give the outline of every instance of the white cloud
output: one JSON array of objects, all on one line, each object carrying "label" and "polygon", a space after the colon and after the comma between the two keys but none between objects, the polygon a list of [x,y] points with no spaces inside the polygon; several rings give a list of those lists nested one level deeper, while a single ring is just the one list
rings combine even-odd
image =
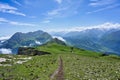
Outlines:
[{"label": "white cloud", "polygon": [[23,6],[16,0],[12,0],[14,3],[20,6]]},{"label": "white cloud", "polygon": [[58,3],[61,4],[62,2],[62,0],[54,0]]},{"label": "white cloud", "polygon": [[106,23],[94,26],[89,26],[85,27],[84,25],[84,27],[80,27],[72,28],[71,31],[81,31],[89,29],[96,29],[94,28],[103,29],[107,29],[105,30],[110,29],[118,29],[119,28],[120,30],[120,24],[118,23],[113,24],[113,23],[106,22]]},{"label": "white cloud", "polygon": [[120,29],[120,23],[114,23],[106,22],[106,23],[94,26],[83,26],[75,27],[67,29],[56,29],[58,30],[54,29],[48,30],[48,32],[64,32],[65,33],[73,31],[83,31],[89,29],[97,29],[95,28],[103,30],[116,29]]},{"label": "white cloud", "polygon": [[12,21],[8,22],[13,25],[26,26],[36,26],[34,24],[24,23],[16,22]]},{"label": "white cloud", "polygon": [[37,25],[26,23],[24,23],[13,21],[8,20],[4,18],[0,18],[0,22],[3,23],[5,23],[13,25],[24,26],[35,26]]},{"label": "white cloud", "polygon": [[92,2],[88,5],[95,7],[100,6],[109,5],[114,3],[118,0],[89,0]]},{"label": "white cloud", "polygon": [[120,28],[120,24],[118,23],[114,23],[106,22],[106,23],[99,25],[86,27],[83,29],[91,29],[95,28],[104,29],[110,29],[114,28],[115,29]]},{"label": "white cloud", "polygon": [[0,9],[7,10],[17,10],[17,8],[10,6],[7,4],[1,4],[0,2]]},{"label": "white cloud", "polygon": [[48,16],[54,16],[61,15],[61,12],[67,10],[67,6],[66,8],[58,8],[48,12]]},{"label": "white cloud", "polygon": [[86,13],[89,14],[99,12],[106,10],[115,8],[119,6],[120,6],[120,4],[114,4],[116,5],[112,5],[102,8],[89,12]]},{"label": "white cloud", "polygon": [[51,37],[56,38],[64,42],[66,42],[66,40],[61,37],[57,36],[53,36]]},{"label": "white cloud", "polygon": [[11,54],[12,53],[11,49],[1,48],[0,51],[0,53],[5,54]]},{"label": "white cloud", "polygon": [[89,12],[86,13],[89,14],[98,12],[103,11],[108,9],[112,9],[117,7],[120,6],[120,4],[117,4],[113,5],[102,8]]},{"label": "white cloud", "polygon": [[36,44],[40,45],[43,44],[39,41],[35,41]]},{"label": "white cloud", "polygon": [[68,0],[62,0],[62,3],[57,6],[58,7],[54,9],[47,12],[46,15],[48,18],[53,18],[51,19],[55,18],[58,18],[71,16],[77,14],[77,10],[79,7],[82,1],[83,0],[74,0],[76,1]]},{"label": "white cloud", "polygon": [[12,14],[16,15],[25,16],[27,16],[23,13],[17,11],[19,10],[15,7],[11,6],[7,4],[4,4],[0,3],[0,12]]},{"label": "white cloud", "polygon": [[50,23],[50,20],[45,20],[41,23]]},{"label": "white cloud", "polygon": [[8,10],[10,11],[6,11],[6,13],[15,14],[16,15],[27,16],[25,14],[12,10]]},{"label": "white cloud", "polygon": [[120,4],[116,2],[119,0],[90,0],[89,6],[94,7],[99,7],[101,8],[91,11],[87,12],[87,14],[95,13],[98,12],[106,10],[115,8],[119,6],[120,6]]},{"label": "white cloud", "polygon": [[0,18],[0,22],[7,22],[9,21],[4,18]]},{"label": "white cloud", "polygon": [[0,40],[6,40],[10,38],[12,36],[2,36],[1,38],[0,36]]}]

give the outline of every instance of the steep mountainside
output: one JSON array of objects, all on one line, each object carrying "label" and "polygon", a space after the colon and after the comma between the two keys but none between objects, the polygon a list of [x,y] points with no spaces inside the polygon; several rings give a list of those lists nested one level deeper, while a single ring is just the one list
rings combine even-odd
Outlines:
[{"label": "steep mountainside", "polygon": [[28,47],[33,46],[40,45],[45,43],[51,40],[52,39],[51,35],[48,34],[48,33],[38,30],[40,31],[31,32],[27,33],[23,33],[19,32],[15,33],[11,38],[3,43],[2,42],[2,46],[0,47],[4,48],[8,48],[12,49],[13,53],[17,53],[16,52],[18,48],[18,47],[25,46],[23,47],[30,46]]},{"label": "steep mountainside", "polygon": [[50,45],[55,44],[65,46],[67,46],[64,42],[56,38],[55,38],[51,40],[46,43],[39,46],[33,47],[19,47],[18,49],[18,53],[16,54],[21,55],[33,55],[33,56],[38,55],[51,54],[45,51],[38,51],[36,48],[43,46],[46,46],[50,44]]},{"label": "steep mountainside", "polygon": [[113,50],[119,54],[120,54],[120,30],[116,31],[115,31],[111,33],[105,34],[101,39],[102,45],[103,45]]},{"label": "steep mountainside", "polygon": [[[66,41],[68,44],[81,48],[89,50],[102,52],[107,53],[116,53],[118,54],[119,49],[120,51],[118,44],[119,46],[119,36],[118,36],[119,34],[118,29],[106,29],[95,28],[91,29],[87,29],[82,31],[73,31],[66,33],[63,35],[60,36],[63,37]],[[58,35],[59,35],[59,33],[55,34]],[[116,40],[113,40],[114,39]]]},{"label": "steep mountainside", "polygon": [[89,29],[88,30],[77,32],[78,31],[74,32],[67,33],[66,36],[65,34],[63,38],[72,45],[76,46],[77,47],[89,50],[96,51],[101,51],[102,52],[110,50],[109,49],[105,47],[102,45],[101,45],[100,41],[99,41],[101,37],[105,34],[106,30],[94,29]]}]

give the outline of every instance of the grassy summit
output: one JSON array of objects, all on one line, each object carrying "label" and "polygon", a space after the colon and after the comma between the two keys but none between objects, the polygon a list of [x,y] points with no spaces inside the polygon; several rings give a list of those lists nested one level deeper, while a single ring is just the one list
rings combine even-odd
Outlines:
[{"label": "grassy summit", "polygon": [[[18,80],[50,80],[50,78],[59,66],[59,59],[61,56],[63,63],[64,80],[86,80],[90,79],[95,80],[119,80],[120,78],[120,67],[119,69],[120,63],[120,58],[116,56],[101,56],[101,54],[99,53],[94,52],[76,48],[72,48],[72,47],[56,43],[57,42],[51,42],[53,43],[48,43],[42,46],[40,46],[36,47],[36,50],[44,51],[49,52],[52,54],[50,55],[32,56],[18,55],[0,55],[1,58],[3,58],[7,59],[6,62],[0,62],[0,64],[9,64],[12,66],[0,66],[0,78],[1,80],[5,79]],[[23,61],[23,63],[19,64],[20,61]],[[30,59],[28,58],[31,57]]]}]

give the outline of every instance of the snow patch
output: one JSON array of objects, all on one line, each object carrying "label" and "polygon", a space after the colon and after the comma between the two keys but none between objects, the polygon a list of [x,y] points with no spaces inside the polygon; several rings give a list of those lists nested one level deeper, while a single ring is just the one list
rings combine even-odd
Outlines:
[{"label": "snow patch", "polygon": [[11,54],[12,53],[11,49],[1,48],[0,51],[0,53],[5,54]]},{"label": "snow patch", "polygon": [[53,36],[53,38],[56,38],[64,42],[66,42],[66,40],[59,36]]}]

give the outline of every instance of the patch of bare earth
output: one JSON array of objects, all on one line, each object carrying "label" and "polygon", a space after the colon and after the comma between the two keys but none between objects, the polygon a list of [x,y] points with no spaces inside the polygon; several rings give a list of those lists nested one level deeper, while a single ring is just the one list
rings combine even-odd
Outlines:
[{"label": "patch of bare earth", "polygon": [[50,80],[64,80],[64,76],[63,67],[63,61],[61,57],[60,57],[59,61],[59,65],[56,71],[51,75]]}]

